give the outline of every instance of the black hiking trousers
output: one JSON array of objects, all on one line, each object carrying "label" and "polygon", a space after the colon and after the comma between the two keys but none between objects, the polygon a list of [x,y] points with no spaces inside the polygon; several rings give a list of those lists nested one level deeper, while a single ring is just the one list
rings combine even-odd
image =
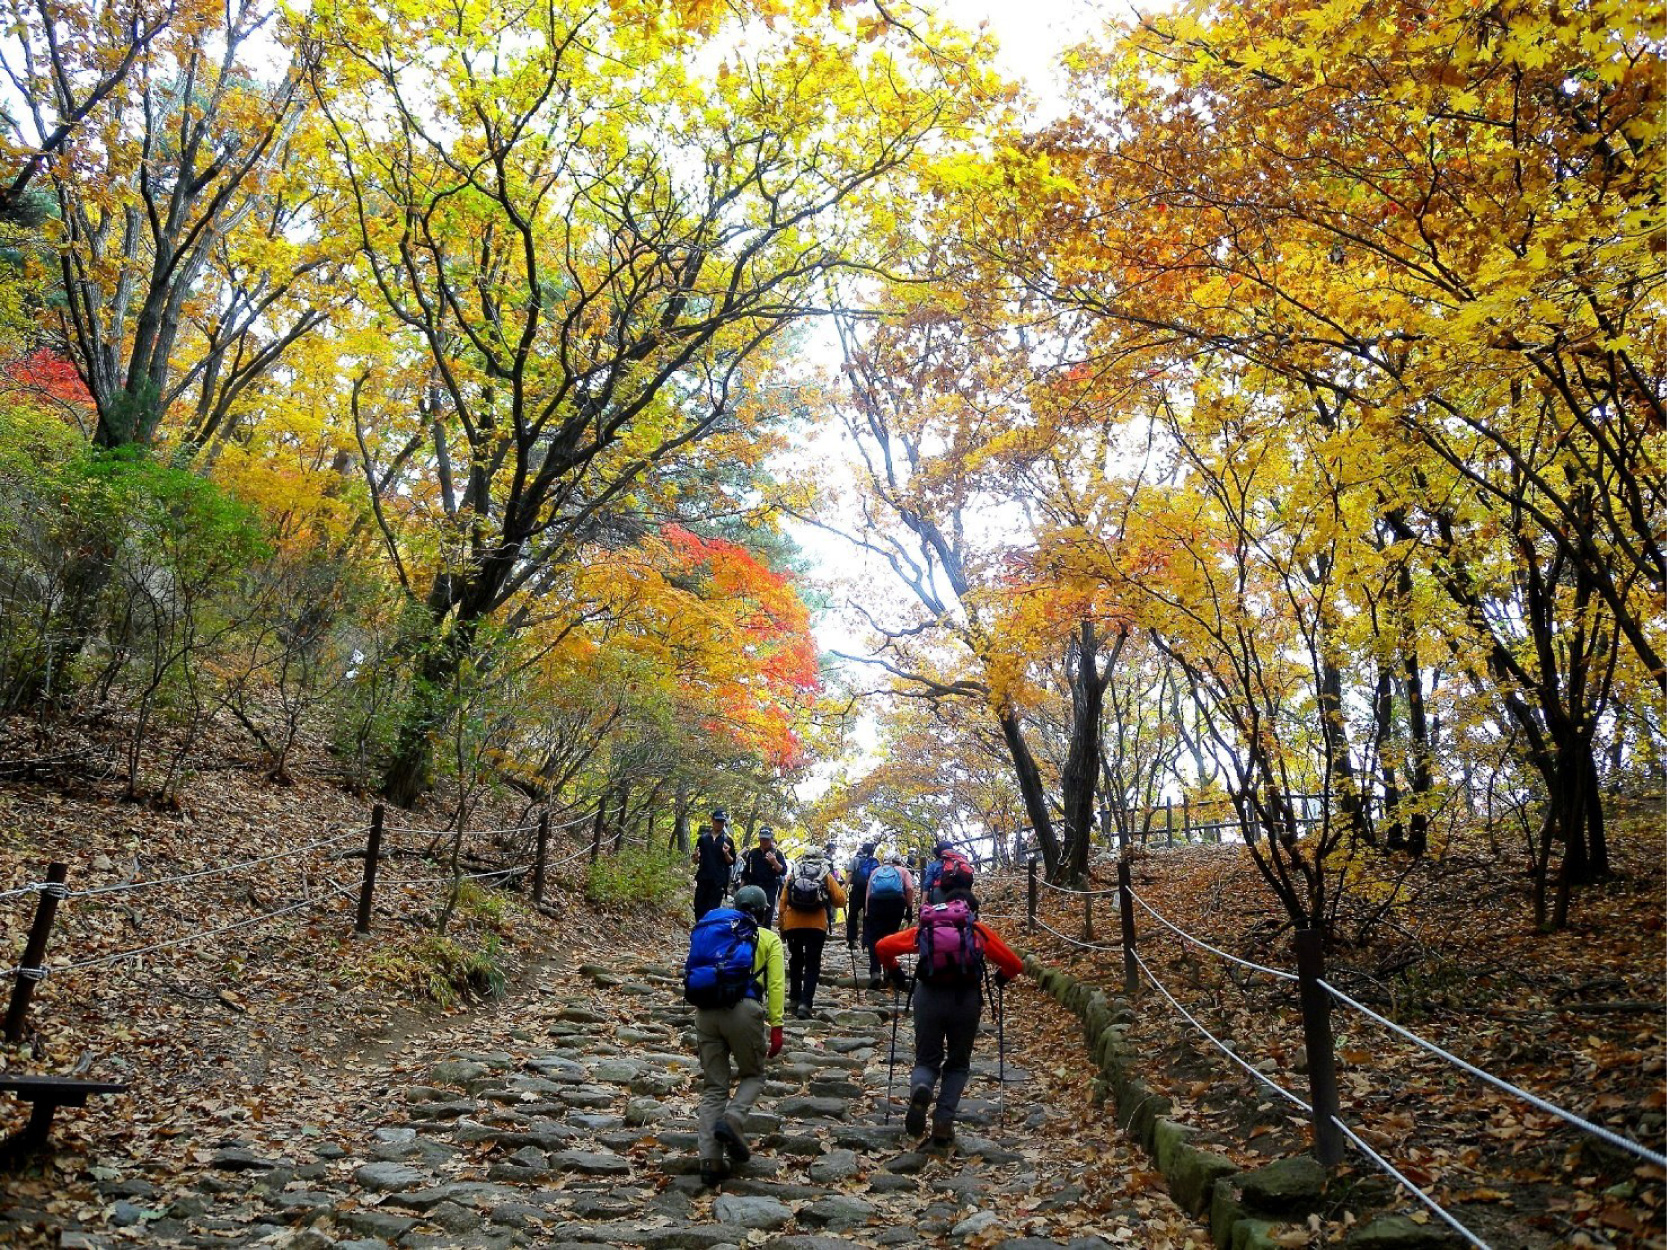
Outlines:
[{"label": "black hiking trousers", "polygon": [[693,904],[694,917],[697,922],[707,913],[722,904],[725,892],[725,882],[721,880],[697,880],[695,888]]},{"label": "black hiking trousers", "polygon": [[789,953],[788,981],[790,1002],[811,1008],[820,975],[822,956],[827,934],[821,930],[807,927],[784,930],[782,936]]}]

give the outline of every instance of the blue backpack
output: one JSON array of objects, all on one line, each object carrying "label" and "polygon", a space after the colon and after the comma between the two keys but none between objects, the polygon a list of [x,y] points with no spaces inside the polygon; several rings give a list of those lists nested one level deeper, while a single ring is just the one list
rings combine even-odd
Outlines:
[{"label": "blue backpack", "polygon": [[723,1008],[732,1006],[747,997],[762,998],[762,992],[753,970],[758,939],[757,924],[750,915],[732,907],[719,907],[707,913],[691,930],[690,947],[684,970],[684,999],[692,1005],[704,1008]]},{"label": "blue backpack", "polygon": [[905,895],[904,881],[901,870],[895,865],[887,864],[876,867],[871,876],[867,897],[871,899],[902,899]]}]

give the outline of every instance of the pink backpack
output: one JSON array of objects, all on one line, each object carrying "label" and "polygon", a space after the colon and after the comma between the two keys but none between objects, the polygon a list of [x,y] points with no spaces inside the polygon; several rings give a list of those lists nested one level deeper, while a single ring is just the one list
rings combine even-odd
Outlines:
[{"label": "pink backpack", "polygon": [[918,976],[927,982],[949,984],[977,983],[981,981],[984,969],[985,939],[975,926],[971,910],[963,900],[956,900],[924,907],[917,928]]}]

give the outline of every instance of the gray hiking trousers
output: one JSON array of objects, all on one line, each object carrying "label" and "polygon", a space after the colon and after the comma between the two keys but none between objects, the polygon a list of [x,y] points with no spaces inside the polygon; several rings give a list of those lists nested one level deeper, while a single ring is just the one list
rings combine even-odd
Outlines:
[{"label": "gray hiking trousers", "polygon": [[935,1128],[946,1130],[952,1125],[962,1094],[969,1080],[971,1058],[982,1009],[981,984],[934,985],[920,979],[915,986],[913,996],[913,1015],[915,1030],[915,1065],[911,1078],[911,1091],[924,1087],[929,1090],[940,1083],[932,1116]]},{"label": "gray hiking trousers", "polygon": [[[764,1005],[760,999],[748,998],[729,1008],[700,1008],[695,1015],[697,1051],[703,1077],[698,1113],[698,1147],[701,1160],[715,1162],[723,1160],[723,1150],[714,1133],[721,1118],[740,1134],[748,1114],[764,1089],[764,1067],[770,1039]],[[730,1091],[731,1081],[737,1074],[740,1078],[732,1098]]]}]

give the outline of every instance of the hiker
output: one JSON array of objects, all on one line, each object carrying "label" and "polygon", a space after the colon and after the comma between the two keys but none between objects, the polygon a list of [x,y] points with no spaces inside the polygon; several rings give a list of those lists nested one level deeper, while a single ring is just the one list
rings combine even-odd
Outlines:
[{"label": "hiker", "polygon": [[[851,896],[847,877],[837,865],[837,844],[831,840],[824,845],[823,855],[830,868],[836,882],[844,889],[848,901]],[[829,934],[833,934],[838,909],[831,897],[826,908]]]},{"label": "hiker", "polygon": [[865,911],[869,876],[881,864],[875,853],[877,844],[871,840],[862,843],[847,868],[849,900],[846,911],[846,932],[847,946],[853,948],[863,941],[863,918]]},{"label": "hiker", "polygon": [[972,864],[948,842],[940,840],[934,847],[934,857],[924,870],[921,887],[924,900],[928,903],[942,902],[951,888],[957,888],[944,881],[946,874],[955,879],[962,888],[971,889],[973,874]]},{"label": "hiker", "polygon": [[958,885],[946,893],[943,903],[923,905],[918,925],[882,939],[875,947],[881,962],[899,990],[909,988],[898,961],[903,954],[918,953],[912,996],[915,1033],[915,1059],[904,1126],[909,1135],[924,1135],[930,1108],[932,1146],[945,1149],[953,1145],[955,1113],[969,1077],[972,1052],[979,1025],[986,960],[994,964],[996,984],[1001,987],[1023,970],[1021,961],[991,928],[976,920],[977,901],[970,889]]},{"label": "hiker", "polygon": [[[699,1173],[704,1186],[715,1187],[728,1173],[725,1157],[739,1165],[750,1158],[751,1150],[744,1135],[745,1120],[764,1087],[764,1060],[780,1053],[783,1040],[784,961],[781,938],[762,924],[768,917],[768,899],[760,887],[748,885],[737,890],[733,908],[714,909],[691,933],[690,952],[685,967],[685,998],[696,1005],[695,1024],[698,1057],[703,1077],[698,1114]],[[731,1097],[731,1076],[740,1077]]]},{"label": "hiker", "polygon": [[799,859],[788,876],[780,907],[780,929],[788,950],[788,984],[790,1008],[799,1019],[809,1019],[820,973],[822,955],[829,928],[828,907],[847,903],[847,894],[836,878],[831,865],[819,852],[813,850]]},{"label": "hiker", "polygon": [[736,848],[727,831],[727,814],[721,806],[711,813],[711,827],[703,825],[700,829],[691,862],[695,869],[694,917],[697,922],[708,912],[721,904],[730,881],[731,867],[736,861]]},{"label": "hiker", "polygon": [[759,845],[748,850],[743,858],[740,879],[743,885],[757,885],[765,894],[768,902],[767,917],[762,923],[769,925],[776,909],[782,880],[787,870],[787,862],[775,845],[774,832],[772,826],[764,825],[758,831]]},{"label": "hiker", "polygon": [[864,916],[863,943],[869,954],[869,990],[881,989],[881,965],[875,949],[878,942],[903,928],[912,915],[915,899],[915,883],[901,852],[893,851],[887,857],[887,862],[879,866],[869,875],[863,909]]}]

